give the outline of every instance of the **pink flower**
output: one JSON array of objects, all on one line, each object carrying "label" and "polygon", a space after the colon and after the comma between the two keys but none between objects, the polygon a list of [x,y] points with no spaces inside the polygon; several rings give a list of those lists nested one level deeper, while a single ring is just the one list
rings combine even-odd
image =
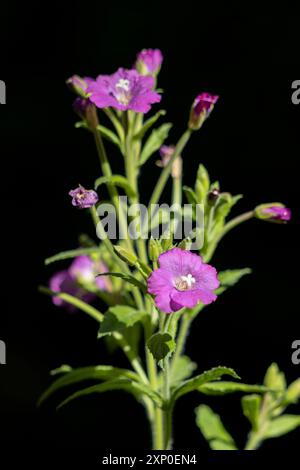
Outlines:
[{"label": "pink flower", "polygon": [[79,187],[73,190],[69,191],[69,195],[72,197],[72,205],[81,209],[84,209],[89,208],[93,206],[97,203],[99,199],[97,193],[93,190],[88,190],[83,187],[84,186],[79,185]]},{"label": "pink flower", "polygon": [[199,129],[210,114],[219,98],[220,97],[216,95],[212,95],[205,92],[198,95],[194,101],[193,105],[192,105],[190,113],[189,126],[190,129],[195,130]]},{"label": "pink flower", "polygon": [[217,297],[214,291],[219,285],[216,269],[208,264],[203,263],[201,257],[188,251],[177,248],[173,248],[159,256],[159,268],[153,271],[148,280],[148,292],[154,295],[156,304],[159,309],[166,313],[174,312],[184,307],[191,308],[195,306],[200,301],[204,304],[209,304],[217,299]]},{"label": "pink flower", "polygon": [[161,96],[153,90],[154,84],[154,78],[150,76],[142,76],[135,70],[128,70],[120,68],[117,72],[111,75],[99,75],[96,80],[89,84],[87,91],[89,94],[89,99],[99,108],[112,107],[123,111],[128,110],[132,110],[136,112],[146,113],[151,109],[151,104],[160,102]]},{"label": "pink flower", "polygon": [[[160,167],[164,167],[167,166],[167,165],[175,151],[175,146],[173,145],[162,145],[159,150],[160,156],[161,156],[161,160],[156,160],[156,165]],[[171,173],[173,178],[178,178],[181,176],[182,172],[182,160],[180,155],[178,155],[174,161],[172,165],[172,168]]]},{"label": "pink flower", "polygon": [[162,52],[158,49],[144,49],[138,53],[136,62],[135,67],[141,75],[157,75],[161,67],[163,60]]},{"label": "pink flower", "polygon": [[[106,265],[100,261],[94,261],[88,256],[82,255],[75,258],[68,269],[57,272],[52,276],[49,282],[49,288],[54,292],[61,292],[69,294],[78,298],[88,303],[92,302],[96,297],[94,292],[87,291],[85,287],[89,287],[93,291],[98,289],[104,291],[111,291],[111,285],[109,279],[104,279],[104,277],[96,277],[99,273],[108,271],[108,269]],[[55,305],[67,308],[71,312],[76,311],[76,308],[59,297],[52,296],[52,300]]]}]

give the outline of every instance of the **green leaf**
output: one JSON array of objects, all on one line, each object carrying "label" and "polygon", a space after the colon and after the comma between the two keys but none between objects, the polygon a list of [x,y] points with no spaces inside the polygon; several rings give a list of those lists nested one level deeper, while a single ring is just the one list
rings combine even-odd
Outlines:
[{"label": "green leaf", "polygon": [[128,197],[132,198],[136,197],[136,193],[132,187],[130,185],[128,181],[124,176],[120,175],[113,175],[109,177],[103,176],[99,177],[95,182],[94,185],[95,191],[100,185],[105,184],[112,184],[116,186],[121,187],[125,191],[128,196]]},{"label": "green leaf", "polygon": [[200,386],[198,389],[201,393],[208,395],[225,395],[225,394],[241,392],[248,393],[265,393],[269,390],[267,387],[259,385],[251,385],[238,382],[223,381],[211,382]]},{"label": "green leaf", "polygon": [[145,134],[155,123],[159,118],[161,116],[166,114],[166,111],[164,110],[160,110],[153,116],[147,120],[145,122],[141,129],[140,128],[139,132],[134,135],[134,139],[139,140],[143,138]]},{"label": "green leaf", "polygon": [[159,149],[168,136],[170,128],[172,127],[172,123],[166,123],[158,128],[153,130],[150,135],[145,144],[141,153],[139,164],[141,166],[148,160],[151,155]]},{"label": "green leaf", "polygon": [[195,193],[191,188],[187,186],[183,186],[183,191],[189,204],[193,205],[198,203],[199,202]]},{"label": "green leaf", "polygon": [[71,258],[74,258],[81,255],[90,255],[95,253],[99,253],[99,248],[95,246],[96,247],[80,248],[61,252],[46,259],[45,260],[45,265],[48,265],[54,262]]},{"label": "green leaf", "polygon": [[287,405],[290,404],[295,404],[299,401],[300,395],[300,378],[298,378],[298,379],[291,383],[287,389],[286,393],[284,397],[283,404]]},{"label": "green leaf", "polygon": [[147,285],[137,279],[133,276],[128,274],[125,274],[117,272],[107,272],[105,273],[100,273],[96,276],[111,276],[120,278],[129,283],[139,288],[142,292],[146,293],[147,289]]},{"label": "green leaf", "polygon": [[200,164],[198,169],[195,186],[195,190],[197,199],[199,203],[204,201],[209,190],[210,184],[210,180],[209,175],[204,165]]},{"label": "green leaf", "polygon": [[158,332],[150,337],[147,343],[148,348],[156,361],[161,365],[161,361],[166,358],[170,356],[175,350],[176,344],[172,336],[168,333],[162,333]]},{"label": "green leaf", "polygon": [[70,365],[64,364],[59,367],[50,371],[50,375],[53,376],[55,376],[61,374],[65,374],[72,371],[73,369]]},{"label": "green leaf", "polygon": [[213,450],[237,450],[236,445],[232,437],[229,433],[225,428],[218,414],[214,413],[212,409],[206,405],[201,405],[195,410],[196,416],[196,423],[205,438],[208,442],[210,446]]},{"label": "green leaf", "polygon": [[270,423],[264,436],[265,439],[279,437],[288,433],[294,430],[300,426],[300,416],[294,415],[288,415],[286,414],[275,419]]},{"label": "green leaf", "polygon": [[73,394],[63,401],[57,408],[58,410],[72,401],[78,398],[90,395],[96,393],[102,393],[113,390],[123,390],[128,392],[134,395],[138,399],[142,399],[144,396],[148,396],[154,403],[160,407],[163,405],[163,401],[160,395],[145,384],[124,379],[117,379],[108,381],[101,384],[92,386],[79,391]]},{"label": "green leaf", "polygon": [[196,369],[197,368],[197,364],[191,360],[188,356],[180,356],[176,361],[174,365],[175,366],[171,368],[170,379],[170,386],[174,386],[186,379],[190,377]]},{"label": "green leaf", "polygon": [[[40,396],[38,403],[38,407],[46,400],[56,392],[63,388],[77,384],[86,381],[91,380],[104,381],[113,379],[118,378],[125,378],[133,380],[138,380],[137,374],[132,371],[125,369],[117,368],[110,366],[93,366],[81,368],[72,369],[63,376],[54,381],[46,391]],[[62,372],[62,368],[55,370]]]},{"label": "green leaf", "polygon": [[286,388],[286,382],[284,373],[280,371],[279,367],[276,363],[272,363],[268,369],[267,370],[264,380],[264,385],[269,388],[272,389],[278,390],[279,392],[283,392]]},{"label": "green leaf", "polygon": [[104,126],[98,124],[97,129],[104,138],[109,141],[113,143],[120,148],[120,141],[117,135],[108,128]]},{"label": "green leaf", "polygon": [[117,305],[108,309],[104,316],[104,319],[100,326],[98,337],[99,338],[117,331],[121,331],[128,327],[132,326],[136,323],[142,320],[147,313],[146,312],[137,310],[132,307],[127,306],[123,305]]},{"label": "green leaf", "polygon": [[247,395],[243,397],[241,401],[242,405],[243,412],[251,424],[253,431],[257,431],[259,423],[259,419],[261,402],[261,396],[256,394],[251,394],[253,395]]},{"label": "green leaf", "polygon": [[244,268],[242,269],[238,269],[228,270],[222,271],[218,273],[218,278],[220,282],[220,287],[216,290],[216,294],[218,295],[222,293],[230,287],[234,286],[242,277],[252,272],[250,268]]},{"label": "green leaf", "polygon": [[225,367],[219,366],[206,371],[199,375],[186,381],[182,384],[177,387],[173,392],[172,398],[172,402],[174,402],[180,397],[194,390],[198,390],[200,386],[208,382],[216,380],[220,378],[224,375],[229,375],[233,377],[238,379],[240,378],[233,369]]}]

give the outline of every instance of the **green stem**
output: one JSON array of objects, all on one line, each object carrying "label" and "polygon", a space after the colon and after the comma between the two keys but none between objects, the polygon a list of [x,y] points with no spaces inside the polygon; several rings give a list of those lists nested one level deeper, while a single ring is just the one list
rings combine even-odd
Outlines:
[{"label": "green stem", "polygon": [[[128,235],[128,231],[126,218],[123,209],[122,205],[120,203],[118,191],[114,185],[109,182],[107,185],[110,196],[115,207],[119,218],[120,227],[122,232],[125,236],[125,240],[129,250],[134,252],[133,246],[130,239]],[[93,132],[97,150],[103,175],[109,178],[112,176],[112,173],[103,142],[100,132],[96,128]]]},{"label": "green stem", "polygon": [[218,244],[225,235],[234,228],[244,222],[249,220],[254,217],[254,211],[250,211],[236,217],[231,220],[226,224],[225,225],[221,233],[211,244],[208,248],[207,252],[206,253],[203,257],[205,262],[206,262],[210,261],[216,249]]},{"label": "green stem", "polygon": [[172,359],[171,368],[174,369],[179,359],[183,353],[189,329],[192,322],[193,318],[187,314],[184,314],[181,321],[178,335],[176,343],[176,349]]},{"label": "green stem", "polygon": [[48,288],[43,286],[39,286],[39,291],[47,295],[58,297],[64,301],[87,314],[94,319],[100,323],[102,322],[104,317],[102,313],[92,306],[88,304],[76,297],[66,293],[62,292],[55,292]]},{"label": "green stem", "polygon": [[[169,359],[170,358],[166,357],[163,362],[164,362],[163,379],[163,394],[165,405],[163,412],[164,432],[164,450],[168,450],[171,448],[172,430],[172,411],[169,403],[170,399],[170,372]],[[165,322],[164,331],[168,332],[172,319],[172,315],[168,315],[168,316]]]},{"label": "green stem", "polygon": [[[153,450],[162,450],[164,446],[163,421],[163,414],[162,409],[155,405],[154,406],[153,415],[151,415],[152,444]],[[148,375],[151,387],[158,392],[159,387],[157,373],[157,367],[154,358],[150,352],[146,345],[145,351]],[[145,327],[145,334],[146,344],[152,333],[151,323],[151,319],[147,319],[148,321]]]},{"label": "green stem", "polygon": [[[123,262],[121,260],[116,254],[113,248],[113,246],[110,240],[106,235],[105,231],[104,231],[102,223],[99,217],[95,206],[93,206],[90,211],[96,228],[100,235],[101,240],[116,263],[119,267],[121,271],[125,271],[128,274],[130,274],[130,271],[127,265]],[[137,288],[133,287],[131,288],[137,307],[140,309],[144,309],[144,305],[142,297],[140,292]]]},{"label": "green stem", "polygon": [[[131,198],[131,204],[138,204],[139,202],[138,186],[137,181],[137,162],[138,154],[137,143],[134,144],[133,140],[133,136],[136,131],[136,126],[141,126],[141,117],[137,115],[127,115],[125,120],[124,118],[124,129],[126,134],[125,141],[125,168],[126,176],[131,186],[134,190],[137,196]],[[145,240],[140,236],[136,241],[137,248],[139,256],[142,261],[147,264],[148,260],[146,247]]]},{"label": "green stem", "polygon": [[188,128],[183,134],[179,140],[176,146],[173,154],[168,163],[162,171],[154,189],[150,200],[149,207],[150,211],[153,204],[157,204],[163,191],[171,171],[173,163],[177,157],[183,150],[187,143],[191,135],[191,132]]}]

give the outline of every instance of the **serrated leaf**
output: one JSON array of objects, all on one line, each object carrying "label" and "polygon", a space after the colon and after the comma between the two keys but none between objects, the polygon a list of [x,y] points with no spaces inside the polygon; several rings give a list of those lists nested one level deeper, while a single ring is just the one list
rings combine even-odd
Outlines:
[{"label": "serrated leaf", "polygon": [[227,394],[240,392],[249,393],[265,393],[269,390],[267,387],[259,385],[251,385],[238,382],[223,381],[211,382],[200,386],[198,389],[201,393],[208,395],[223,395]]},{"label": "serrated leaf", "polygon": [[120,278],[129,283],[137,287],[143,292],[145,293],[147,290],[147,285],[137,279],[133,276],[128,274],[125,274],[117,272],[107,272],[105,273],[100,273],[96,275],[99,276],[111,276]]},{"label": "serrated leaf", "polygon": [[173,124],[169,123],[165,123],[158,128],[153,130],[150,135],[145,144],[141,153],[139,164],[141,166],[148,160],[150,156],[160,148],[168,136],[170,130]]},{"label": "serrated leaf", "polygon": [[191,360],[188,356],[180,356],[176,361],[174,365],[175,366],[171,368],[170,379],[170,386],[174,386],[186,379],[190,377],[196,369],[197,368],[197,364]]},{"label": "serrated leaf", "polygon": [[205,438],[208,442],[210,446],[213,450],[237,450],[236,445],[232,437],[226,429],[223,424],[218,414],[214,413],[212,409],[206,405],[201,405],[195,410],[196,414],[196,423]]},{"label": "serrated leaf", "polygon": [[94,184],[94,189],[96,190],[100,185],[105,184],[111,184],[122,188],[130,198],[132,198],[136,197],[136,193],[129,183],[127,178],[121,175],[111,175],[110,177],[104,176],[97,178]]},{"label": "serrated leaf", "polygon": [[265,439],[270,438],[274,438],[279,437],[288,433],[294,430],[300,426],[300,416],[294,415],[288,415],[286,414],[275,419],[271,421],[264,436]]},{"label": "serrated leaf", "polygon": [[139,132],[134,135],[134,139],[138,140],[143,138],[145,134],[155,123],[159,118],[161,116],[165,115],[166,113],[166,111],[164,110],[160,110],[153,116],[147,120],[145,122],[141,129],[140,128]]},{"label": "serrated leaf", "polygon": [[229,375],[237,379],[240,378],[233,369],[225,367],[219,366],[206,371],[199,375],[186,381],[175,389],[173,392],[171,400],[174,402],[180,397],[194,390],[198,390],[200,386],[208,382],[216,380],[220,378],[224,375]]},{"label": "serrated leaf", "polygon": [[92,380],[103,381],[109,380],[122,377],[127,378],[133,380],[138,380],[137,374],[132,371],[125,369],[117,368],[110,366],[93,366],[81,368],[72,369],[63,376],[54,381],[46,391],[40,396],[38,403],[38,407],[46,400],[55,393],[63,388],[80,383],[84,381]]},{"label": "serrated leaf", "polygon": [[120,141],[117,135],[112,131],[108,128],[104,126],[98,124],[97,129],[104,138],[109,141],[113,143],[120,148]]},{"label": "serrated leaf", "polygon": [[168,333],[162,333],[158,332],[150,337],[147,343],[147,346],[156,361],[159,362],[168,357],[175,351],[176,344],[172,336]]},{"label": "serrated leaf", "polygon": [[74,258],[81,255],[91,255],[95,253],[99,253],[99,248],[95,246],[96,247],[81,248],[65,251],[52,256],[45,259],[45,265],[48,265],[54,262],[72,258]]},{"label": "serrated leaf", "polygon": [[259,421],[260,410],[261,400],[261,396],[260,396],[256,394],[251,394],[253,395],[245,395],[241,400],[243,412],[251,424],[253,430],[257,432]]},{"label": "serrated leaf", "polygon": [[103,322],[101,323],[98,335],[98,338],[102,337],[105,335],[110,334],[117,331],[122,331],[127,328],[132,326],[143,319],[143,318],[147,313],[143,311],[137,310],[132,307],[127,306],[123,305],[118,305],[109,308],[107,312],[105,313]]}]

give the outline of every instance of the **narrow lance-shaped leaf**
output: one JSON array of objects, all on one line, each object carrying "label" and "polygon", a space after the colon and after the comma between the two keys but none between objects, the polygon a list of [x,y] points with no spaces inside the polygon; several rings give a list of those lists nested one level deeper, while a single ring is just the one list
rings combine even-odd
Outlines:
[{"label": "narrow lance-shaped leaf", "polygon": [[168,136],[170,128],[172,127],[172,123],[166,123],[158,128],[153,130],[150,135],[145,144],[141,153],[139,165],[143,165],[153,153],[157,151],[162,145]]},{"label": "narrow lance-shaped leaf", "polygon": [[120,141],[117,135],[112,131],[108,128],[102,125],[98,125],[97,128],[97,129],[104,138],[109,141],[116,145],[116,146],[120,148]]},{"label": "narrow lance-shaped leaf", "polygon": [[45,260],[45,265],[48,265],[54,262],[72,258],[74,258],[81,255],[91,255],[95,253],[99,253],[99,249],[96,245],[95,247],[81,248],[61,252],[46,259]]},{"label": "narrow lance-shaped leaf", "polygon": [[96,393],[102,393],[113,390],[123,390],[128,392],[134,395],[137,399],[141,399],[144,395],[149,397],[152,401],[160,407],[163,405],[163,401],[160,395],[145,384],[124,379],[118,379],[114,380],[108,381],[98,385],[88,387],[73,394],[63,401],[56,409],[59,409],[76,399]]},{"label": "narrow lance-shaped leaf", "polygon": [[147,285],[137,279],[133,276],[128,274],[124,274],[119,272],[107,272],[105,273],[100,273],[96,276],[111,276],[120,278],[129,283],[137,287],[143,291],[141,292],[146,292],[147,290]]},{"label": "narrow lance-shaped leaf", "polygon": [[244,384],[239,382],[221,381],[211,382],[201,385],[197,390],[207,395],[223,395],[227,394],[240,392],[245,393],[265,393],[269,391],[267,387],[259,385]]},{"label": "narrow lance-shaped leaf", "polygon": [[264,436],[265,439],[279,437],[288,433],[294,430],[300,426],[300,416],[296,415],[290,415],[286,414],[275,419],[270,423]]},{"label": "narrow lance-shaped leaf", "polygon": [[141,129],[134,135],[134,139],[138,140],[143,138],[145,134],[155,123],[159,118],[161,116],[165,115],[166,113],[166,111],[164,110],[160,110],[153,116],[147,120],[145,122]]},{"label": "narrow lance-shaped leaf", "polygon": [[210,446],[213,450],[237,450],[236,445],[232,437],[229,433],[225,428],[221,420],[219,415],[213,412],[213,410],[206,405],[201,405],[195,410],[196,414],[196,423],[205,438],[208,442]]},{"label": "narrow lance-shaped leaf", "polygon": [[222,293],[230,287],[234,286],[235,284],[239,282],[240,279],[246,275],[251,273],[251,269],[249,268],[244,268],[242,269],[238,269],[228,270],[222,271],[218,273],[218,278],[220,282],[220,287],[216,290],[216,294],[218,295]]},{"label": "narrow lance-shaped leaf", "polygon": [[61,372],[65,371],[67,373],[53,382],[44,393],[40,396],[38,403],[39,407],[42,403],[59,390],[68,386],[74,385],[88,380],[95,380],[100,381],[109,380],[122,377],[134,380],[138,380],[137,374],[132,371],[125,369],[117,368],[110,366],[96,366],[73,369],[67,372],[64,365],[63,371],[62,368],[58,369]]},{"label": "narrow lance-shaped leaf", "polygon": [[180,397],[194,390],[198,390],[200,386],[208,382],[216,380],[220,378],[224,375],[229,375],[233,377],[238,379],[240,378],[233,369],[225,367],[219,366],[206,371],[199,375],[186,381],[175,389],[172,394],[171,401],[174,402]]}]

